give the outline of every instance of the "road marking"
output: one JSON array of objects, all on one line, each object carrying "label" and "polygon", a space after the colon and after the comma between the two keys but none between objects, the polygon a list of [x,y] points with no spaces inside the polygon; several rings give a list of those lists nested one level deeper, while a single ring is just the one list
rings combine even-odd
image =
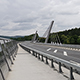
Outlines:
[{"label": "road marking", "polygon": [[40,45],[44,45],[50,47],[52,47],[64,49],[75,51],[80,51],[80,49],[76,50],[68,48],[69,47],[65,47],[59,46],[51,45],[39,44]]},{"label": "road marking", "polygon": [[79,66],[80,66],[80,63],[70,60],[70,62],[75,64]]},{"label": "road marking", "polygon": [[63,51],[63,53],[65,56],[69,56],[68,55],[66,51]]},{"label": "road marking", "polygon": [[50,48],[48,49],[46,50],[49,51],[52,49]]},{"label": "road marking", "polygon": [[57,52],[57,48],[55,51],[54,49],[54,53],[56,53]]}]

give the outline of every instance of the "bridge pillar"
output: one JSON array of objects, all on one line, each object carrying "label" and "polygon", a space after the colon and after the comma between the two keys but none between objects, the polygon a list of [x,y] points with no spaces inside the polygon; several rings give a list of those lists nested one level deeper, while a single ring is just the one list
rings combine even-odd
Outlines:
[{"label": "bridge pillar", "polygon": [[45,42],[46,43],[47,43],[49,38],[50,32],[52,28],[54,21],[52,21],[50,26],[49,29]]}]

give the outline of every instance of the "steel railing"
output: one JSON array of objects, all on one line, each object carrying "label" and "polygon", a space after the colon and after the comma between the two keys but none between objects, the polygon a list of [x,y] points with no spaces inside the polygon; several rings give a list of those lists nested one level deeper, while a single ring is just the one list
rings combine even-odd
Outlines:
[{"label": "steel railing", "polygon": [[46,64],[48,64],[48,59],[51,60],[51,67],[55,68],[54,67],[54,63],[53,65],[54,62],[58,64],[59,64],[59,72],[62,73],[63,72],[61,66],[62,66],[70,70],[70,80],[73,80],[74,79],[73,72],[78,73],[76,74],[80,74],[80,66],[77,65],[73,63],[70,63],[70,62],[60,58],[47,54],[38,50],[32,48],[24,45],[22,44],[20,44],[20,46],[30,53],[32,52],[30,51],[34,52],[32,53],[36,58],[37,56],[39,60],[40,58],[43,62],[44,61],[43,57],[45,57],[46,61]]},{"label": "steel railing", "polygon": [[[2,80],[5,80],[5,76],[3,72],[4,72],[2,69],[3,66],[6,65],[7,65],[8,71],[11,71],[10,64],[14,64],[13,63],[13,59],[14,61],[17,54],[18,47],[16,41],[12,40],[8,40],[10,41],[7,40],[7,43],[5,38],[2,39],[1,37],[0,41],[1,40],[5,43],[1,44],[0,42],[0,50],[1,48],[0,53],[0,71],[2,78]],[[8,62],[8,60],[11,62],[11,63]]]}]

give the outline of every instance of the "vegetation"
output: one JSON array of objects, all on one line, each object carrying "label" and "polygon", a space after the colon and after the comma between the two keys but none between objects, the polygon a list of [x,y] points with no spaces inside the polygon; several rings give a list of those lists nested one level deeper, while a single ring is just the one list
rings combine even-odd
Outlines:
[{"label": "vegetation", "polygon": [[11,39],[19,41],[27,41],[25,40],[29,41],[32,40],[32,39],[34,35],[33,33],[32,35],[21,37],[15,38],[11,38]]},{"label": "vegetation", "polygon": [[[48,40],[49,43],[53,42],[57,42],[65,44],[80,44],[80,28],[74,28],[76,29],[72,29],[59,32],[53,33],[50,34],[49,41]],[[32,39],[34,35],[34,34],[31,35],[22,37],[14,38],[10,38],[18,41],[27,41],[25,40],[29,41],[32,40]],[[41,37],[38,36],[38,33],[37,35],[37,39],[38,37],[39,42],[45,42],[45,38]]]},{"label": "vegetation", "polygon": [[60,32],[55,33],[51,33],[49,38],[49,42],[54,41],[55,42],[54,38],[55,39],[57,36],[57,40],[59,35],[60,41],[61,43],[66,44],[80,44],[80,28],[76,28],[74,29],[68,30]]}]

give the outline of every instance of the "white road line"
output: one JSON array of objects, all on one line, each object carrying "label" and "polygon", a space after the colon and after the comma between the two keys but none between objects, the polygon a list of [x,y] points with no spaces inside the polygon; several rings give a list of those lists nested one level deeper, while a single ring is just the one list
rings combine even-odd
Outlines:
[{"label": "white road line", "polygon": [[75,64],[79,66],[80,66],[80,63],[70,60],[70,62]]},{"label": "white road line", "polygon": [[46,50],[49,51],[52,49],[50,48],[48,49]]},{"label": "white road line", "polygon": [[57,52],[57,48],[55,51],[54,49],[54,53],[56,53]]},{"label": "white road line", "polygon": [[68,55],[66,51],[63,51],[63,53],[65,56],[69,56]]}]

